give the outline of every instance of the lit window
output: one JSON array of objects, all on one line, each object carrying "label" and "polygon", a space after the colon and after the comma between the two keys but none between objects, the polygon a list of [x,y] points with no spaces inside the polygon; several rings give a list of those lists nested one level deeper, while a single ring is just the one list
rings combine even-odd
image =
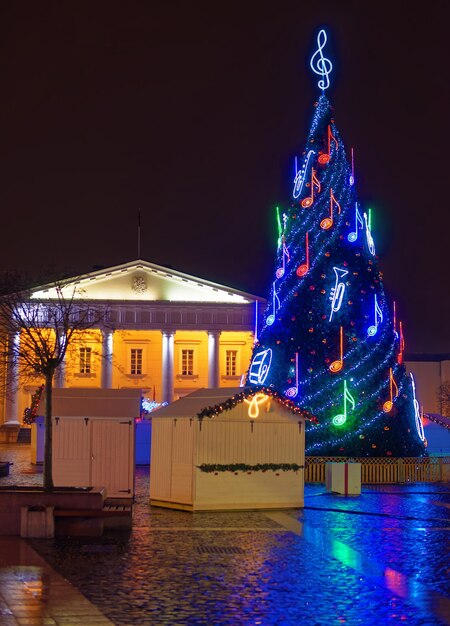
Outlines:
[{"label": "lit window", "polygon": [[183,349],[182,352],[182,368],[181,374],[184,376],[192,376],[194,372],[194,350],[190,349]]},{"label": "lit window", "polygon": [[81,347],[79,353],[80,363],[79,372],[82,374],[88,374],[92,373],[92,349],[89,347]]},{"label": "lit window", "polygon": [[142,359],[143,349],[131,349],[131,367],[130,371],[131,375],[142,375]]},{"label": "lit window", "polygon": [[237,350],[226,350],[226,376],[237,376]]}]

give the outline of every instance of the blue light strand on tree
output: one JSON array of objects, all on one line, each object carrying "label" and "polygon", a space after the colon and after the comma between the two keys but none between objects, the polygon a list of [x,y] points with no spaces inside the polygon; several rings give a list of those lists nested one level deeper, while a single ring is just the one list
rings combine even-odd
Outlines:
[{"label": "blue light strand on tree", "polygon": [[350,164],[327,97],[322,93],[317,103],[299,170],[295,170],[290,208],[284,210],[273,280],[260,334],[247,382],[252,384],[264,377],[264,383],[318,417],[319,424],[308,427],[306,446],[308,454],[351,456],[419,456],[424,454],[413,387],[401,361],[402,346],[393,322],[378,267],[375,245],[366,212],[357,200],[353,156]]}]

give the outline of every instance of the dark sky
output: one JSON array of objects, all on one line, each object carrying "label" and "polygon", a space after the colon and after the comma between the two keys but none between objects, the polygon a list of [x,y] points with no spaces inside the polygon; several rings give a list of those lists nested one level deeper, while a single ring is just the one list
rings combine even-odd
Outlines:
[{"label": "dark sky", "polygon": [[76,273],[137,258],[137,211],[141,208],[141,258],[266,297],[271,282],[276,244],[275,205],[287,206],[291,197],[294,154],[301,155],[318,93],[316,76],[308,69],[319,27],[326,27],[335,68],[328,94],[334,106],[336,122],[348,152],[354,147],[358,197],[374,210],[373,229],[386,289],[405,324],[407,352],[450,352],[449,261],[449,122],[450,2],[431,0],[414,9],[412,1],[305,1],[177,2],[4,0],[0,5],[0,198],[3,215],[0,254],[0,269],[40,270],[52,265]]}]

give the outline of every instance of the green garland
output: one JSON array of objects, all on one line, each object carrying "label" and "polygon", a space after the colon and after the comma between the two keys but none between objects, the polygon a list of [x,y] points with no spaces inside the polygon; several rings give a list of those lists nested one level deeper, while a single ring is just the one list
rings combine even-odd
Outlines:
[{"label": "green garland", "polygon": [[39,406],[40,401],[44,388],[44,384],[41,384],[36,390],[33,394],[31,400],[31,407],[25,408],[24,413],[23,422],[28,425],[30,425],[35,422],[35,420]]},{"label": "green garland", "polygon": [[299,470],[304,468],[304,466],[293,463],[284,463],[276,464],[272,463],[249,465],[242,463],[238,463],[234,464],[202,464],[197,467],[203,472],[207,473],[230,472],[236,472],[240,471],[245,472],[256,472],[260,471],[262,472],[271,471],[293,471],[297,472]]},{"label": "green garland", "polygon": [[289,410],[293,413],[313,422],[317,422],[317,418],[308,411],[297,406],[295,403],[281,395],[275,390],[269,387],[258,386],[243,388],[243,391],[231,397],[219,404],[207,407],[201,410],[196,416],[201,420],[206,416],[210,418],[218,415],[225,411],[229,411],[249,397],[259,393],[264,393],[285,406]]}]

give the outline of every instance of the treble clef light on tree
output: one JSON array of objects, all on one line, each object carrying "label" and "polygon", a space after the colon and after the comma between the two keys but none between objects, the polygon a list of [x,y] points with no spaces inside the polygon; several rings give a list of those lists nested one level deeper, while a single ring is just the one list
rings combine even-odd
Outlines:
[{"label": "treble clef light on tree", "polygon": [[327,36],[325,30],[322,29],[318,32],[317,41],[318,48],[312,57],[310,62],[311,70],[318,75],[322,76],[322,79],[318,81],[319,88],[323,90],[327,89],[330,85],[329,75],[333,68],[331,61],[327,58],[323,56],[322,51],[327,41]]}]

